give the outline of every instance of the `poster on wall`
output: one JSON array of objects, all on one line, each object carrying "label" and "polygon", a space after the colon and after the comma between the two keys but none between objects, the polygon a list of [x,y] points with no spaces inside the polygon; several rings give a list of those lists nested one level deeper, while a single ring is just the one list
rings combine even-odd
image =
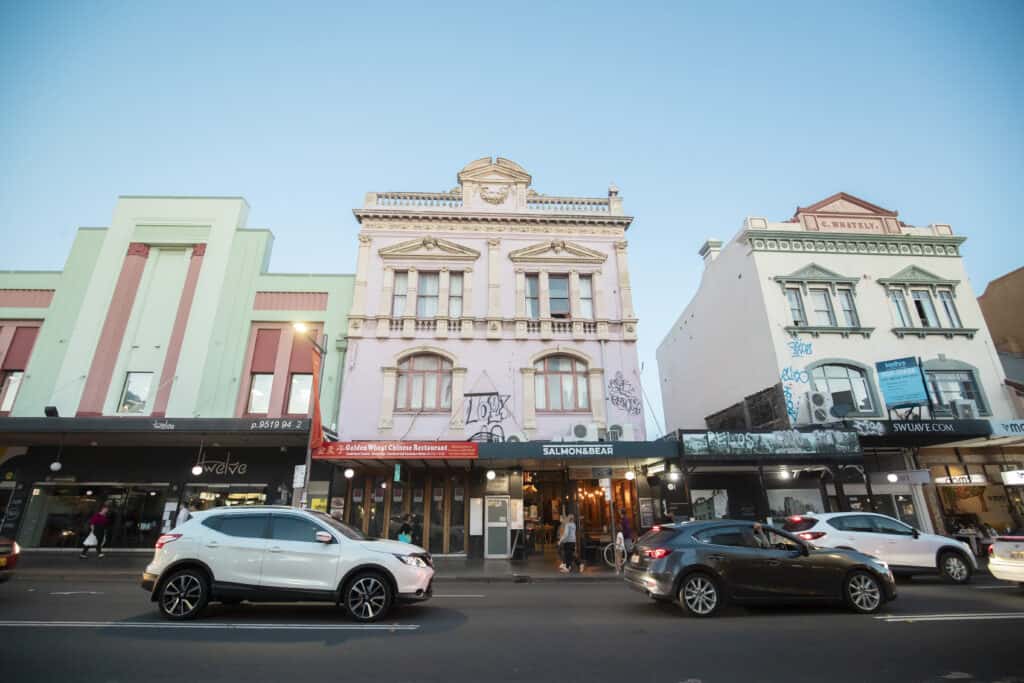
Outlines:
[{"label": "poster on wall", "polygon": [[641,528],[651,528],[654,524],[654,509],[653,500],[650,498],[639,498],[640,524]]},{"label": "poster on wall", "polygon": [[928,398],[923,377],[916,358],[912,357],[908,357],[879,362],[875,364],[879,383],[887,408],[899,408],[928,405]]},{"label": "poster on wall", "polygon": [[515,530],[524,528],[524,515],[523,500],[519,498],[512,498],[510,501],[510,528]]},{"label": "poster on wall", "polygon": [[483,535],[483,498],[470,498],[470,535],[475,536]]}]

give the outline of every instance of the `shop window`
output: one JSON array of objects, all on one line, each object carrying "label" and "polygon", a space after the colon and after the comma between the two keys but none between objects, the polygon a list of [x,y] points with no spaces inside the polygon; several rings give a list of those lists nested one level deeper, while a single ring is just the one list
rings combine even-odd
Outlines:
[{"label": "shop window", "polygon": [[276,515],[272,515],[271,538],[278,541],[285,541],[317,543],[316,532],[323,530],[320,526],[308,520],[289,515]]},{"label": "shop window", "polygon": [[149,396],[153,376],[153,372],[128,372],[126,378],[119,402],[117,412],[121,414],[139,414],[144,413]]},{"label": "shop window", "polygon": [[928,328],[940,327],[940,325],[931,295],[927,290],[913,290],[911,294],[914,305],[921,327]]},{"label": "shop window", "polygon": [[352,479],[351,492],[351,505],[350,524],[357,529],[363,532],[366,515],[365,486],[366,482],[364,476],[358,474]]},{"label": "shop window", "polygon": [[454,318],[460,318],[463,314],[464,273],[451,273],[449,281],[449,317]]},{"label": "shop window", "polygon": [[0,374],[0,414],[9,413],[13,408],[14,402],[24,375],[23,371],[19,370],[8,370]]},{"label": "shop window", "polygon": [[444,508],[445,491],[444,482],[434,479],[431,486],[430,509],[429,550],[434,553],[442,553],[444,541],[444,527],[445,523]]},{"label": "shop window", "polygon": [[980,413],[986,411],[986,407],[982,398],[973,372],[968,370],[951,370],[947,371],[927,370],[926,374],[929,393],[937,413],[951,414],[953,400],[974,401]]},{"label": "shop window", "polygon": [[580,291],[579,298],[580,304],[579,317],[585,319],[593,319],[594,315],[593,306],[593,283],[591,275],[579,275],[579,287]]},{"label": "shop window", "polygon": [[786,295],[790,311],[790,317],[793,326],[807,326],[807,321],[802,296],[799,288],[786,288]]},{"label": "shop window", "polygon": [[391,312],[392,317],[399,317],[405,315],[408,286],[408,271],[396,271],[394,275]]},{"label": "shop window", "polygon": [[431,318],[436,317],[438,311],[439,293],[439,273],[420,273],[418,277],[417,296],[417,318]]},{"label": "shop window", "polygon": [[570,317],[570,306],[569,279],[568,275],[552,275],[548,277],[549,285],[549,293],[550,313],[552,318],[566,318]]},{"label": "shop window", "polygon": [[251,375],[250,386],[249,399],[247,407],[247,413],[253,415],[264,415],[268,413],[273,382],[273,373],[255,373]]},{"label": "shop window", "polygon": [[465,543],[466,489],[462,477],[454,475],[451,479],[451,497],[449,517],[449,543],[447,552],[451,554],[465,552]]},{"label": "shop window", "polygon": [[778,518],[805,514],[822,512],[822,502],[820,490],[807,488],[788,488],[786,489],[767,489],[767,495],[770,511],[770,516]]},{"label": "shop window", "polygon": [[947,318],[951,327],[956,328],[962,327],[961,321],[953,298],[952,292],[945,290],[939,291],[939,298]]},{"label": "shop window", "polygon": [[312,388],[312,374],[295,373],[291,375],[287,408],[287,414],[292,415],[305,415],[309,413],[310,403]]},{"label": "shop window", "polygon": [[539,276],[536,274],[529,274],[525,276],[526,294],[526,312],[528,317],[532,319],[540,319],[540,295]]},{"label": "shop window", "polygon": [[398,363],[395,407],[396,411],[413,412],[437,412],[451,410],[451,401],[452,361],[434,354],[418,354],[404,359]]},{"label": "shop window", "polygon": [[535,401],[537,410],[549,412],[573,412],[586,411],[590,409],[588,385],[588,368],[586,363],[567,356],[550,356],[535,363]]},{"label": "shop window", "polygon": [[875,410],[867,374],[864,370],[850,365],[834,364],[826,364],[815,367],[811,372],[811,378],[814,390],[827,393],[831,396],[833,403],[836,407],[845,406],[849,408],[848,415],[865,415],[874,414]]},{"label": "shop window", "polygon": [[367,535],[371,538],[378,538],[383,537],[386,530],[385,521],[385,511],[387,488],[387,480],[381,477],[378,477],[373,480],[373,486],[369,493],[370,497],[370,504],[368,508],[369,515]]}]

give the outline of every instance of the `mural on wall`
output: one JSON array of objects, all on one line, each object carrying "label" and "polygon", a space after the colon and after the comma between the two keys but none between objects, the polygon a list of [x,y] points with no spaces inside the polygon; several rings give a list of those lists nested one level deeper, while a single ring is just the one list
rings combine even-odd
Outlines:
[{"label": "mural on wall", "polygon": [[642,402],[635,387],[623,375],[621,371],[617,371],[609,383],[608,388],[608,396],[612,405],[617,408],[630,415],[640,415],[642,412]]},{"label": "mural on wall", "polygon": [[469,437],[469,441],[492,442],[504,442],[506,438],[505,422],[513,417],[508,406],[512,395],[493,392],[486,393],[472,393],[464,395],[464,404],[466,412],[465,424],[467,428],[476,431]]}]

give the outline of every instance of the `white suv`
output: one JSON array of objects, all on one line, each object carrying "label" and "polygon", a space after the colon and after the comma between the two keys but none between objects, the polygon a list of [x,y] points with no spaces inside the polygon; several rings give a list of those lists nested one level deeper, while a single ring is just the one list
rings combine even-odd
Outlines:
[{"label": "white suv", "polygon": [[968,582],[978,565],[969,545],[952,538],[923,533],[913,527],[891,517],[879,514],[859,512],[800,514],[786,518],[782,528],[820,547],[833,548],[849,548],[876,557],[889,565],[894,574],[908,575],[938,572],[950,581],[960,584]]},{"label": "white suv", "polygon": [[194,514],[189,521],[158,539],[153,559],[143,574],[142,583],[163,616],[176,620],[196,618],[210,600],[232,605],[243,600],[267,602],[324,601],[342,605],[357,621],[372,622],[384,616],[395,602],[427,601],[432,595],[433,564],[430,555],[420,547],[396,541],[367,539],[358,531],[322,513],[286,507],[248,506],[219,508]]}]

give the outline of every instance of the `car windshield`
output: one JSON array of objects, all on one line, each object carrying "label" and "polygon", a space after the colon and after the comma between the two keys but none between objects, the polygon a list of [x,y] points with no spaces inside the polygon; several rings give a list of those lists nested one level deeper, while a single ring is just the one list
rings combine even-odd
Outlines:
[{"label": "car windshield", "polygon": [[327,524],[341,533],[348,539],[357,540],[367,540],[362,532],[324,513],[317,511],[311,512],[322,522]]}]

